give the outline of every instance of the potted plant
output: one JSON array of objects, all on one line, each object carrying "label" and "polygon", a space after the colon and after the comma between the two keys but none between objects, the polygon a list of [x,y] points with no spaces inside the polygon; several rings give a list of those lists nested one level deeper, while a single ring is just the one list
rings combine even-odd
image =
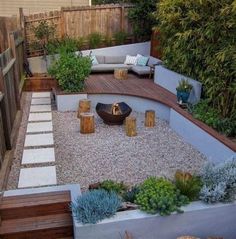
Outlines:
[{"label": "potted plant", "polygon": [[176,88],[177,92],[177,99],[178,103],[182,104],[183,103],[187,103],[190,93],[193,87],[189,82],[188,79],[182,79],[179,83],[178,87]]}]

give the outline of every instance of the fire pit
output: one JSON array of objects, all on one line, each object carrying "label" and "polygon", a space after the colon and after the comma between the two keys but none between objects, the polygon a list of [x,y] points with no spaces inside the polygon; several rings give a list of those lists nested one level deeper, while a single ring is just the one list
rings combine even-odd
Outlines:
[{"label": "fire pit", "polygon": [[96,111],[98,115],[102,118],[105,124],[112,125],[122,125],[126,117],[129,116],[132,110],[126,103],[122,102],[118,103],[110,104],[106,104],[98,103],[96,107]]}]

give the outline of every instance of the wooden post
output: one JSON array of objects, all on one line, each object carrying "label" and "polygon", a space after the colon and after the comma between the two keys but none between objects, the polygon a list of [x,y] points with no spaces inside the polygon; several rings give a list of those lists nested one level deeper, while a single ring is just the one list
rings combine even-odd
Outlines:
[{"label": "wooden post", "polygon": [[64,14],[63,7],[61,7],[60,14],[60,28],[61,38],[62,38],[66,35],[66,31],[65,18]]},{"label": "wooden post", "polygon": [[14,32],[11,32],[9,35],[9,45],[12,50],[13,57],[15,58],[15,61],[13,69],[14,69],[14,84],[15,98],[17,109],[20,110],[20,91],[19,87],[20,83],[20,78],[21,76],[19,74],[20,70],[19,69],[19,60],[17,56],[16,47],[15,41]]},{"label": "wooden post", "polygon": [[85,134],[94,133],[95,131],[95,127],[94,114],[92,113],[81,113],[80,116],[80,133]]},{"label": "wooden post", "polygon": [[155,125],[155,111],[153,110],[147,110],[145,113],[145,127],[154,127]]},{"label": "wooden post", "polygon": [[126,117],[125,122],[126,135],[130,137],[136,136],[137,135],[136,128],[136,118],[132,116],[128,116],[130,117]]},{"label": "wooden post", "polygon": [[79,103],[77,115],[77,118],[80,118],[80,114],[82,113],[86,113],[90,112],[91,108],[91,101],[87,99],[82,99],[84,100],[80,100]]}]

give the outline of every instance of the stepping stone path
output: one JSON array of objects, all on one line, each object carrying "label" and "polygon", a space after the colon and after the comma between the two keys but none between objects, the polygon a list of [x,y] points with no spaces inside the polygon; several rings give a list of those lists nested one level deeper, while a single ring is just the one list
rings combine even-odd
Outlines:
[{"label": "stepping stone path", "polygon": [[[18,184],[18,188],[36,187],[41,186],[53,185],[57,184],[56,171],[56,166],[45,166],[46,163],[55,164],[55,156],[53,134],[52,116],[51,101],[51,96],[50,92],[36,92],[32,93],[32,97],[25,140],[24,149],[22,159],[22,167],[20,171],[20,175]],[[26,164],[28,168],[23,168]]]}]

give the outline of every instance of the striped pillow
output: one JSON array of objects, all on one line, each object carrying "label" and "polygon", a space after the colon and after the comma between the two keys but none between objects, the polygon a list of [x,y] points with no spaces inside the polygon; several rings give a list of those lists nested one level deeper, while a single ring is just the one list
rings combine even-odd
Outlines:
[{"label": "striped pillow", "polygon": [[136,65],[137,61],[137,56],[133,56],[127,55],[125,60],[124,64],[131,65]]}]

